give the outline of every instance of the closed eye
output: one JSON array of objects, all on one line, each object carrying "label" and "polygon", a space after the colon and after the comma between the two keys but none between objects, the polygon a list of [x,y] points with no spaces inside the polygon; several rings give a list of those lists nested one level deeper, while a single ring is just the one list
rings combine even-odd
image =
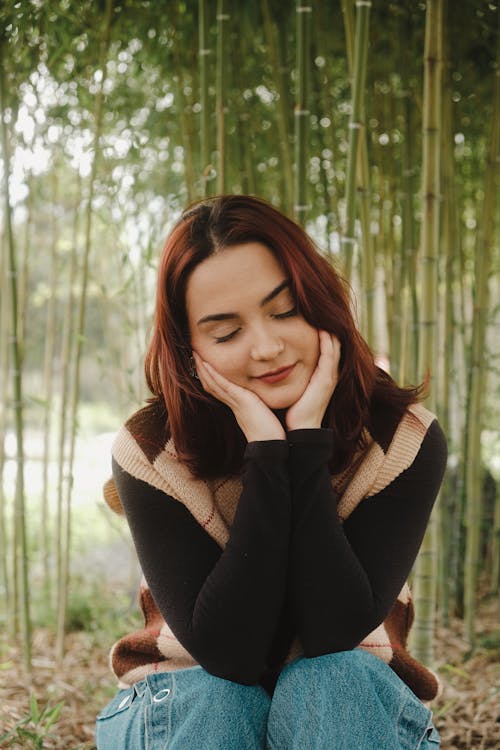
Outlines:
[{"label": "closed eye", "polygon": [[237,333],[241,330],[241,328],[237,328],[239,329],[236,329],[230,333],[220,337],[215,337],[215,343],[223,343],[228,341],[235,337]]},{"label": "closed eye", "polygon": [[290,310],[283,313],[275,314],[271,316],[275,319],[282,319],[290,317],[297,315],[297,307],[295,306]]}]

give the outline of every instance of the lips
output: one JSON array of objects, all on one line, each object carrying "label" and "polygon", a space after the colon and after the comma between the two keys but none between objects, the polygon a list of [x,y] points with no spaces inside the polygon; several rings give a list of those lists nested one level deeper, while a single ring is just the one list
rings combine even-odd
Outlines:
[{"label": "lips", "polygon": [[286,379],[295,367],[295,363],[293,365],[282,367],[272,371],[265,373],[257,378],[258,379],[267,383],[273,383]]}]

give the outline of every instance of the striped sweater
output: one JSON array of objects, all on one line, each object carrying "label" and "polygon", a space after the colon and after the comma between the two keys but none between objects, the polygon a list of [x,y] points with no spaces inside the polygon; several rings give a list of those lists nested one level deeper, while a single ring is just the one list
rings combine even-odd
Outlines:
[{"label": "striped sweater", "polygon": [[[232,477],[214,481],[198,480],[178,461],[172,440],[163,440],[161,426],[155,418],[151,407],[146,407],[131,417],[118,433],[113,446],[113,458],[117,465],[131,477],[160,491],[184,506],[195,520],[222,550],[226,547],[242,490],[241,477]],[[356,455],[349,468],[340,474],[330,478],[337,500],[337,513],[341,522],[345,522],[363,500],[376,496],[411,466],[435,417],[421,405],[412,405],[399,422],[390,442],[383,446],[366,433],[366,447]],[[140,588],[140,605],[145,618],[144,628],[117,641],[111,652],[111,664],[121,686],[128,686],[153,672],[174,670],[196,665],[197,661],[180,642],[162,615],[144,578]],[[414,614],[410,590],[405,583],[383,622],[359,642],[359,647],[369,651],[388,663],[422,700],[432,700],[440,687],[436,675],[412,658],[407,649],[407,640]],[[115,512],[124,513],[114,480],[109,480],[104,491],[106,501]],[[283,663],[286,663],[303,651],[299,641],[296,637]]]}]

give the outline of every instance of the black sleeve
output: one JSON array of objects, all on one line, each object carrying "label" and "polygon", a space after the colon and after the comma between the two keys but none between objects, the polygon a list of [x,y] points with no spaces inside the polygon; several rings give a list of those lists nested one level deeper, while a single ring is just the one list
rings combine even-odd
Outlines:
[{"label": "black sleeve", "polygon": [[223,552],[181,503],[127,473],[115,461],[113,466],[115,481],[128,521],[143,572],[159,609],[180,642],[206,670],[218,676],[245,684],[257,683],[266,669],[266,660],[285,599],[288,548],[291,517],[291,502],[287,462],[288,448],[286,441],[264,441],[249,444],[246,449],[243,488],[227,545]]},{"label": "black sleeve", "polygon": [[362,501],[342,526],[336,511],[337,502],[327,467],[332,442],[329,430],[300,430],[289,433],[292,498],[292,539],[291,543],[289,593],[299,636],[306,655],[311,656],[351,649],[384,620],[408,576],[419,549],[442,478],[446,461],[446,441],[436,420],[430,427],[413,463],[382,491]]}]

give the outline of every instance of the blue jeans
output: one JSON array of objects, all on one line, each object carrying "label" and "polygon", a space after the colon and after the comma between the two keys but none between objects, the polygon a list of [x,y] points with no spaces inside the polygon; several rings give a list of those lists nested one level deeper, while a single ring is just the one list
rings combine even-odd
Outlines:
[{"label": "blue jeans", "polygon": [[276,750],[439,750],[439,736],[432,723],[431,713],[389,667],[378,658],[360,649],[312,658],[300,658],[285,667],[280,675],[272,699],[261,686],[245,686],[213,676],[200,667],[150,675],[130,688],[119,692],[97,718],[96,737],[98,750]]}]

